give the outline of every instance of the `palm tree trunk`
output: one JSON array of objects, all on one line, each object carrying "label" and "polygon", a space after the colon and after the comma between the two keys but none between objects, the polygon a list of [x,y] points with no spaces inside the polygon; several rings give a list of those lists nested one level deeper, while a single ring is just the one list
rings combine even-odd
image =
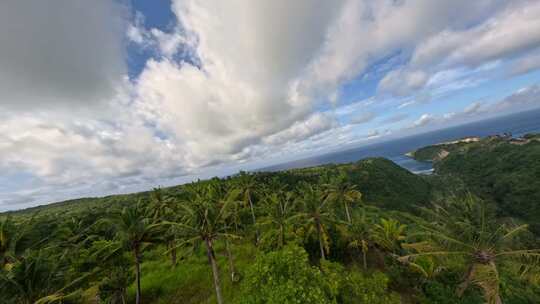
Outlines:
[{"label": "palm tree trunk", "polygon": [[352,222],[349,210],[348,205],[346,201],[344,201],[344,205],[346,213],[347,219],[348,222],[351,223],[352,223]]},{"label": "palm tree trunk", "polygon": [[253,204],[251,199],[251,195],[248,195],[248,200],[250,207],[251,214],[254,227],[255,227],[256,237],[256,244],[258,244],[260,239],[259,231],[256,224],[257,224],[256,220],[256,216],[255,216]]},{"label": "palm tree trunk", "polygon": [[167,249],[170,250],[170,255],[172,267],[176,267],[177,263],[177,250],[174,245],[174,241],[171,240],[167,242]]},{"label": "palm tree trunk", "polygon": [[362,250],[363,260],[363,264],[364,270],[367,270],[367,264],[366,251],[364,250]]},{"label": "palm tree trunk", "polygon": [[325,253],[323,239],[321,226],[318,218],[316,218],[315,221],[317,231],[319,242],[320,251],[321,255],[321,259],[325,260]]},{"label": "palm tree trunk", "polygon": [[285,243],[285,230],[283,225],[280,225],[280,234],[279,245],[279,249],[283,248],[283,247]]},{"label": "palm tree trunk", "polygon": [[362,253],[363,263],[364,270],[367,270],[367,252],[369,249],[369,243],[364,239],[362,239],[361,242],[361,249]]},{"label": "palm tree trunk", "polygon": [[233,256],[230,249],[230,245],[229,240],[226,239],[225,242],[226,246],[226,250],[227,256],[229,263],[229,270],[231,274],[231,281],[234,282],[235,282],[236,277],[236,273],[234,263]]},{"label": "palm tree trunk", "polygon": [[141,302],[141,287],[140,280],[141,276],[140,263],[140,256],[139,249],[137,246],[134,250],[135,265],[136,271],[136,297],[136,304],[140,304]]},{"label": "palm tree trunk", "polygon": [[176,267],[177,263],[177,253],[176,248],[173,248],[171,251],[171,262],[173,267]]},{"label": "palm tree trunk", "polygon": [[215,258],[215,254],[213,248],[211,240],[207,239],[205,241],[207,249],[207,254],[209,261],[209,263],[211,266],[213,274],[214,286],[215,286],[216,296],[218,304],[223,304],[223,301],[221,291],[218,266]]},{"label": "palm tree trunk", "polygon": [[489,294],[492,293],[492,296],[488,299],[489,303],[498,304],[502,304],[502,300],[500,296],[500,285],[497,267],[493,260],[489,262],[489,266],[491,267],[495,274],[497,278],[495,285],[493,289],[486,286],[483,286],[485,294]]}]

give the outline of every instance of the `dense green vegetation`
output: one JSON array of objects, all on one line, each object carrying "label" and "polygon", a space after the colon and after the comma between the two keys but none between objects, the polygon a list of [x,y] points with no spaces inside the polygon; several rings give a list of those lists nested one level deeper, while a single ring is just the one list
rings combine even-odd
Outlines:
[{"label": "dense green vegetation", "polygon": [[[498,208],[499,216],[517,217],[525,220],[531,224],[531,229],[540,234],[540,173],[540,134],[530,134],[518,139],[513,139],[506,137],[492,136],[475,143],[462,143],[449,149],[450,153],[443,159],[434,161],[435,174],[442,176],[452,176],[464,182],[471,191]],[[431,146],[432,150],[438,146]]]},{"label": "dense green vegetation", "polygon": [[[540,303],[539,243],[538,236],[526,230],[533,219],[515,212],[504,199],[493,200],[480,185],[485,181],[463,183],[451,170],[454,155],[450,154],[442,163],[436,163],[438,172],[452,172],[427,177],[415,175],[386,159],[374,158],[343,165],[332,165],[279,172],[242,173],[222,179],[214,179],[142,193],[76,200],[0,215],[0,303],[270,303]],[[524,206],[535,205],[530,199],[540,191],[539,187],[527,197],[515,195],[511,198]],[[513,171],[538,177],[538,170],[527,173],[532,155],[525,169],[520,161]],[[511,145],[509,149],[525,146]]]}]

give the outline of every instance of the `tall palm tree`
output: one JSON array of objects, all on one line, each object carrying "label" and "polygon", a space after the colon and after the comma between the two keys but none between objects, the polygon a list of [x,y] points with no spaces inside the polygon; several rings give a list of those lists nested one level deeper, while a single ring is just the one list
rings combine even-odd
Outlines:
[{"label": "tall palm tree", "polygon": [[[229,269],[231,280],[232,282],[236,282],[238,278],[236,271],[234,260],[231,249],[231,244],[232,238],[236,238],[239,232],[239,227],[241,223],[239,212],[239,207],[241,207],[242,201],[239,201],[239,196],[241,195],[241,191],[233,187],[229,187],[218,181],[213,181],[210,186],[210,191],[208,191],[206,199],[215,203],[218,207],[223,206],[227,206],[228,215],[222,219],[226,234],[224,238],[226,255],[229,263]],[[234,235],[229,233],[232,228],[234,231]]]},{"label": "tall palm tree", "polygon": [[128,286],[133,282],[134,276],[130,271],[131,261],[126,255],[123,247],[119,240],[107,240],[101,239],[93,242],[89,250],[90,255],[85,257],[85,262],[90,262],[94,264],[93,273],[97,276],[103,278],[98,287],[99,289],[98,295],[105,303],[114,304],[126,304]]},{"label": "tall palm tree", "polygon": [[438,257],[450,256],[460,258],[465,264],[467,270],[462,283],[458,289],[458,295],[462,295],[465,290],[472,284],[478,286],[483,292],[486,302],[492,304],[502,303],[500,295],[500,279],[499,275],[500,265],[508,262],[513,263],[519,263],[524,259],[529,259],[529,262],[537,262],[540,257],[540,249],[531,249],[516,248],[514,238],[527,230],[527,225],[511,225],[499,222],[481,201],[469,194],[465,199],[452,198],[440,204],[435,204],[432,209],[422,208],[429,221],[418,219],[419,225],[425,231],[424,235],[429,242],[410,243],[407,247],[418,252],[398,258],[404,262],[413,262],[416,258],[425,256]]},{"label": "tall palm tree", "polygon": [[159,241],[158,233],[161,229],[162,226],[154,221],[147,215],[146,210],[140,202],[136,205],[131,207],[125,207],[120,213],[113,217],[112,223],[117,227],[117,236],[123,245],[123,247],[131,252],[133,256],[135,265],[136,293],[136,304],[139,304],[141,300],[141,287],[140,283],[141,277],[141,272],[140,265],[142,261],[142,253],[150,245]]},{"label": "tall palm tree", "polygon": [[296,209],[293,194],[289,192],[275,192],[268,195],[264,200],[264,204],[263,208],[265,215],[259,222],[260,226],[265,227],[265,232],[262,237],[261,242],[273,245],[278,249],[281,249],[287,242],[287,232],[291,229],[302,214],[298,213]]},{"label": "tall palm tree", "polygon": [[257,220],[254,209],[253,200],[254,195],[257,189],[256,181],[253,175],[248,173],[244,171],[240,171],[238,178],[238,188],[241,192],[242,200],[245,204],[249,206],[253,224],[255,228],[256,238],[256,243],[258,243],[260,238],[260,233],[257,227]]},{"label": "tall palm tree", "polygon": [[216,188],[211,185],[193,186],[190,187],[190,194],[189,201],[179,206],[181,212],[177,223],[171,223],[180,228],[184,240],[183,244],[189,244],[195,247],[201,242],[205,245],[209,264],[212,270],[215,290],[218,304],[222,304],[223,302],[218,264],[216,260],[214,245],[216,240],[235,237],[227,232],[228,227],[224,224],[230,214],[231,202],[226,200],[223,204],[216,203]]},{"label": "tall palm tree", "polygon": [[[150,194],[150,203],[148,206],[148,213],[151,218],[156,222],[161,221],[171,221],[174,217],[176,210],[176,204],[175,200],[171,197],[166,197],[162,189],[159,187],[153,189]],[[175,245],[174,247],[174,240],[175,238],[172,230],[166,230],[163,236],[164,242],[166,243],[167,251],[170,253],[171,263],[173,267],[177,265],[177,250]]]},{"label": "tall palm tree", "polygon": [[354,203],[360,202],[362,198],[361,192],[356,189],[356,185],[347,182],[347,177],[345,173],[341,173],[341,174],[331,179],[329,183],[325,185],[327,197],[325,198],[328,200],[339,204],[343,204],[347,219],[348,223],[351,223],[351,217],[349,209],[349,206]]},{"label": "tall palm tree", "polygon": [[307,235],[315,234],[318,240],[321,257],[322,260],[326,259],[326,252],[328,249],[328,225],[335,220],[332,211],[328,207],[329,205],[325,199],[325,195],[323,191],[315,188],[311,185],[305,182],[300,188],[300,192],[299,201],[302,207],[302,211],[301,214],[304,219],[304,223]]},{"label": "tall palm tree", "polygon": [[373,243],[373,235],[372,228],[374,224],[373,219],[368,214],[366,210],[362,208],[361,212],[357,212],[353,213],[352,221],[347,227],[345,238],[348,243],[348,247],[353,248],[361,252],[362,256],[363,268],[367,270],[367,254],[369,250]]}]

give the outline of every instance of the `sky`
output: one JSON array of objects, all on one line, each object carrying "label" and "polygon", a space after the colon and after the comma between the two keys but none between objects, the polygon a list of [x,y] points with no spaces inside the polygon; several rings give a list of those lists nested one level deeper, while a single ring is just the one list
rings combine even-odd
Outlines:
[{"label": "sky", "polygon": [[362,145],[540,107],[540,0],[466,0],[441,1],[423,0],[277,0],[271,1],[221,0],[2,0],[0,6],[0,211],[19,209],[66,199],[147,190],[158,185],[167,186],[207,177],[263,167],[347,147]]}]

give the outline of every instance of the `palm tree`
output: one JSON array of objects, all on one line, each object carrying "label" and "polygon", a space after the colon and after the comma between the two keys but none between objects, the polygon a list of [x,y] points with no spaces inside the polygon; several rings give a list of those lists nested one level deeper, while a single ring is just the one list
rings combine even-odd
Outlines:
[{"label": "palm tree", "polygon": [[10,217],[4,217],[0,222],[0,269],[2,269],[12,258],[16,240],[14,236],[15,234],[15,228],[13,223]]},{"label": "palm tree", "polygon": [[56,303],[68,300],[77,295],[78,291],[76,287],[87,278],[91,274],[82,275],[63,286],[67,270],[65,266],[60,263],[61,259],[55,259],[48,257],[41,251],[29,253],[19,260],[13,263],[8,271],[4,272],[0,271],[0,287],[3,293],[2,296],[3,303],[39,304]]},{"label": "palm tree", "polygon": [[97,237],[97,236],[91,233],[91,229],[95,224],[87,224],[83,219],[76,217],[72,216],[72,217],[63,222],[60,226],[54,233],[52,239],[56,241],[48,248],[61,248],[65,250],[63,255],[67,255],[70,252],[74,251],[86,245]]},{"label": "palm tree", "polygon": [[360,202],[362,198],[361,192],[356,189],[356,185],[347,182],[347,177],[343,172],[341,174],[331,179],[330,183],[325,185],[327,195],[326,199],[339,204],[343,204],[345,210],[348,223],[351,223],[351,217],[349,209],[349,205],[350,205],[356,202]]},{"label": "palm tree", "polygon": [[[154,188],[150,194],[150,203],[148,207],[148,213],[151,218],[155,221],[169,221],[173,219],[176,209],[176,203],[173,198],[164,196],[162,188]],[[173,231],[167,230],[163,236],[167,249],[171,256],[171,263],[173,267],[177,265],[177,250],[175,245],[174,247],[174,238]]]},{"label": "palm tree", "polygon": [[254,193],[256,192],[256,182],[254,176],[244,171],[240,171],[238,178],[238,188],[241,192],[242,199],[245,204],[249,206],[251,214],[253,224],[255,228],[256,238],[256,243],[259,243],[260,233],[257,227],[257,220],[254,209],[253,200]]},{"label": "palm tree", "polygon": [[362,255],[363,268],[367,270],[367,254],[371,245],[372,245],[373,241],[372,231],[373,221],[364,208],[363,210],[362,208],[361,213],[353,213],[353,220],[347,227],[345,239],[346,237],[349,247],[360,251]]},{"label": "palm tree", "polygon": [[123,247],[119,240],[98,240],[93,242],[89,250],[91,255],[84,260],[91,261],[95,264],[93,272],[99,277],[103,278],[98,286],[98,296],[104,303],[115,304],[126,304],[128,286],[134,281],[134,274],[130,272],[130,267],[132,263],[131,259],[126,255]]},{"label": "palm tree", "polygon": [[214,247],[215,242],[220,239],[235,237],[227,232],[228,227],[224,224],[230,214],[231,201],[226,201],[222,204],[216,203],[216,188],[211,185],[199,186],[192,185],[190,188],[190,198],[188,202],[180,205],[181,213],[177,223],[171,223],[180,228],[181,234],[184,238],[183,244],[189,244],[195,247],[200,243],[204,243],[207,253],[208,261],[212,271],[216,296],[218,304],[223,303],[219,273]]},{"label": "palm tree", "polygon": [[147,216],[146,210],[140,202],[138,204],[132,207],[125,207],[122,212],[114,217],[112,223],[117,227],[117,236],[123,245],[123,247],[130,251],[133,255],[135,266],[136,290],[136,304],[139,304],[141,300],[141,285],[140,287],[141,274],[140,265],[142,261],[142,253],[148,246],[159,241],[157,234],[161,228],[160,224],[155,223],[152,219]]},{"label": "palm tree", "polygon": [[455,257],[461,257],[465,264],[467,270],[462,283],[457,290],[460,297],[471,284],[477,285],[483,292],[486,302],[492,304],[502,303],[499,290],[500,286],[499,269],[501,264],[508,262],[518,263],[524,259],[537,262],[540,257],[540,249],[516,249],[514,240],[516,236],[527,230],[527,225],[509,225],[496,220],[494,216],[483,203],[471,195],[463,199],[452,198],[440,204],[434,204],[432,209],[422,208],[430,221],[417,220],[425,232],[424,235],[428,241],[410,244],[406,246],[418,252],[398,258],[404,262],[413,262],[416,258],[425,256],[438,257],[450,256]]},{"label": "palm tree", "polygon": [[153,218],[157,220],[165,218],[174,213],[175,205],[173,200],[165,196],[162,189],[159,187],[151,189],[153,190],[150,193],[150,203],[148,207],[148,216]]},{"label": "palm tree", "polygon": [[[230,277],[232,282],[236,282],[238,279],[231,249],[231,238],[235,238],[238,235],[240,222],[239,209],[241,203],[238,199],[241,193],[239,189],[228,187],[218,181],[214,181],[210,186],[210,191],[208,193],[207,200],[214,202],[218,206],[227,206],[228,215],[223,219],[223,223],[226,233],[224,238],[226,254],[229,264]],[[231,227],[234,227],[234,235],[229,233]]]},{"label": "palm tree", "polygon": [[27,237],[28,231],[32,229],[34,220],[36,213],[29,218],[17,224],[14,222],[10,216],[4,217],[0,219],[0,270],[9,264],[14,263],[23,252],[24,250],[44,241],[42,240],[34,240]]},{"label": "palm tree", "polygon": [[304,223],[307,230],[307,235],[315,234],[318,240],[321,257],[322,260],[326,259],[326,252],[328,249],[328,238],[327,225],[334,220],[332,212],[328,207],[327,200],[324,199],[325,195],[323,191],[315,188],[311,185],[305,182],[300,188],[301,193],[299,200],[303,209],[301,214],[304,219]]},{"label": "palm tree", "polygon": [[391,253],[395,253],[401,251],[402,247],[401,245],[406,238],[405,234],[405,230],[407,226],[394,219],[383,219],[378,223],[373,226],[373,239],[376,245],[383,250]]},{"label": "palm tree", "polygon": [[264,200],[265,204],[263,208],[265,215],[260,222],[260,226],[267,228],[261,240],[264,243],[274,244],[277,249],[281,249],[287,242],[287,233],[302,214],[296,212],[295,207],[295,202],[293,198],[293,194],[289,192],[275,192],[268,195]]},{"label": "palm tree", "polygon": [[127,287],[130,283],[132,279],[129,274],[129,271],[123,267],[112,266],[105,278],[99,286],[99,295],[102,300],[105,300],[105,303],[114,304],[126,304],[126,299]]}]

